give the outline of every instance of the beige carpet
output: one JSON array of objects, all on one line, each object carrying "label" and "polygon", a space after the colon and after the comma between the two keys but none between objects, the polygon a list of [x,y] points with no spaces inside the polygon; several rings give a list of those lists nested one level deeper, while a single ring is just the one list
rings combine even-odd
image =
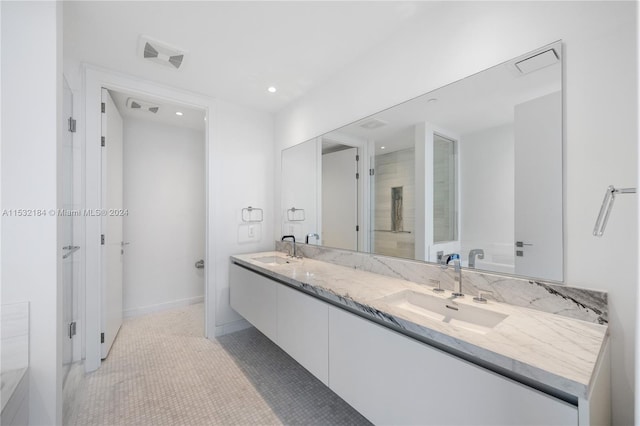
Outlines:
[{"label": "beige carpet", "polygon": [[80,386],[76,405],[69,410],[69,417],[64,423],[71,425],[275,425],[279,424],[306,425],[369,424],[364,418],[263,335],[253,328],[224,336],[213,342],[203,338],[203,304],[198,304],[125,321],[108,357],[97,371],[86,375]]}]

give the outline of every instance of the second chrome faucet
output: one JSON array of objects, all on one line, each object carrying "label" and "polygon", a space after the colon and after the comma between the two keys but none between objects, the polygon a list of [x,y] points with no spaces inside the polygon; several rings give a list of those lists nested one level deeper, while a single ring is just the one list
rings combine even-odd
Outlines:
[{"label": "second chrome faucet", "polygon": [[447,269],[449,263],[453,261],[454,265],[455,276],[454,278],[457,283],[457,291],[454,289],[451,296],[458,297],[463,297],[464,295],[462,291],[462,271],[460,261],[460,256],[456,253],[451,253],[453,254],[446,255],[442,257],[442,263],[441,265],[442,269]]}]

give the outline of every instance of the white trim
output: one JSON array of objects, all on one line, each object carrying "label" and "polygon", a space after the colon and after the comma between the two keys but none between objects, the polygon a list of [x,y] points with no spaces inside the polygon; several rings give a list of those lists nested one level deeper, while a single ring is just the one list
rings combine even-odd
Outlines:
[{"label": "white trim", "polygon": [[130,309],[123,311],[123,318],[132,318],[141,316],[152,313],[163,311],[195,304],[204,302],[204,296],[198,296],[196,297],[181,299],[163,303],[153,305],[149,305],[141,307]]},{"label": "white trim", "polygon": [[315,178],[316,186],[316,208],[315,214],[316,232],[319,236],[316,243],[318,245],[323,245],[324,243],[323,239],[322,204],[322,137],[314,138],[315,148],[316,148],[315,157],[316,166],[315,170],[316,174]]},{"label": "white trim", "polygon": [[[84,79],[84,103],[83,107],[85,128],[85,209],[101,209],[100,151],[101,87],[122,91],[142,96],[150,96],[158,99],[191,107],[204,109],[207,117],[205,137],[205,168],[206,214],[205,237],[205,262],[207,266],[204,271],[205,289],[205,337],[214,338],[216,297],[215,284],[215,261],[216,247],[212,236],[215,231],[216,219],[219,215],[211,193],[217,193],[220,180],[215,171],[219,169],[218,141],[215,135],[216,101],[209,97],[181,90],[83,63]],[[86,302],[85,339],[86,357],[85,366],[87,373],[100,367],[100,330],[101,326],[100,283],[101,272],[100,217],[87,216],[86,221],[86,273],[85,282]]]}]

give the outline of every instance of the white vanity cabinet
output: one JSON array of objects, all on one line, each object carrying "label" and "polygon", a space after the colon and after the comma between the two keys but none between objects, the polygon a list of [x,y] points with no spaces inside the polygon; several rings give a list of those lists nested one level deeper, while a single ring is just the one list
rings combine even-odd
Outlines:
[{"label": "white vanity cabinet", "polygon": [[230,270],[231,306],[315,376],[367,418],[375,424],[432,425],[584,425],[609,423],[608,345],[602,346],[604,352],[591,384],[589,399],[579,398],[577,406],[441,350],[324,301],[312,295],[232,263]]},{"label": "white vanity cabinet", "polygon": [[276,311],[277,313],[276,288],[281,285],[274,281],[263,276],[236,265],[232,264],[229,271],[230,277],[230,305],[242,316],[275,343],[277,334]]},{"label": "white vanity cabinet", "polygon": [[329,307],[326,303],[284,285],[279,285],[277,289],[277,301],[278,305],[277,320],[277,344],[298,362],[326,385],[329,385],[328,315]]},{"label": "white vanity cabinet", "polygon": [[230,268],[230,305],[253,325],[326,385],[328,385],[328,305],[317,299],[236,265],[232,264]]},{"label": "white vanity cabinet", "polygon": [[486,424],[491,425],[578,425],[577,407],[472,364],[340,309],[329,307],[329,381],[331,389],[375,424],[434,425]]}]

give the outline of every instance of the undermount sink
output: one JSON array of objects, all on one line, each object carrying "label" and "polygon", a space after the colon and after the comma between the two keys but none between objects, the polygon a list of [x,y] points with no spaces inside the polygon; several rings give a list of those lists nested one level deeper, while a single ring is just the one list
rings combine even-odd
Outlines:
[{"label": "undermount sink", "polygon": [[453,300],[447,299],[409,290],[404,290],[376,300],[378,302],[383,303],[398,311],[406,311],[420,316],[429,320],[447,323],[457,327],[476,332],[481,334],[485,334],[503,321],[508,315],[481,308],[457,303]]},{"label": "undermount sink", "polygon": [[297,263],[297,261],[293,259],[273,255],[271,256],[264,256],[253,258],[252,259],[252,260],[272,265],[285,264],[290,264]]}]

